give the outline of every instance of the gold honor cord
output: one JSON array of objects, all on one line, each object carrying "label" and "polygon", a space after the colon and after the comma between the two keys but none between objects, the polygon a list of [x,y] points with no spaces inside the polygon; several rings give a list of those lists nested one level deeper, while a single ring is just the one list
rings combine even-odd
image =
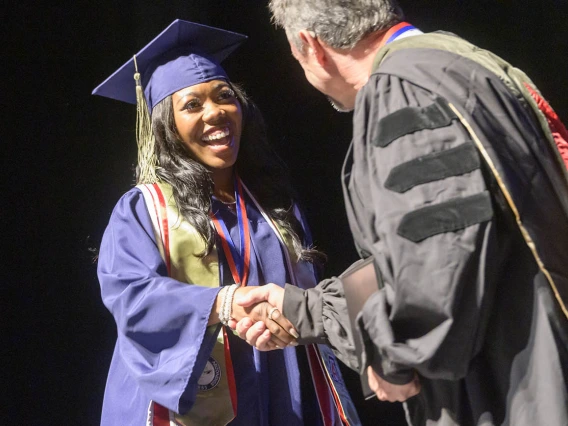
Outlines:
[{"label": "gold honor cord", "polygon": [[449,106],[457,116],[462,124],[470,134],[477,147],[483,156],[485,161],[490,168],[497,181],[500,188],[514,214],[517,223],[525,241],[532,253],[540,269],[547,279],[564,314],[568,320],[568,310],[562,299],[554,282],[549,272],[543,263],[538,253],[534,242],[522,222],[517,208],[510,193],[504,183],[487,151],[469,124],[457,109],[452,104],[448,102]]},{"label": "gold honor cord", "polygon": [[150,114],[141,83],[141,77],[137,65],[136,54],[133,57],[135,68],[134,79],[136,83],[136,97],[137,105],[136,128],[136,135],[138,150],[138,159],[137,184],[148,183],[154,183],[158,181],[156,174],[157,160],[154,149],[155,145],[155,138],[153,132]]}]

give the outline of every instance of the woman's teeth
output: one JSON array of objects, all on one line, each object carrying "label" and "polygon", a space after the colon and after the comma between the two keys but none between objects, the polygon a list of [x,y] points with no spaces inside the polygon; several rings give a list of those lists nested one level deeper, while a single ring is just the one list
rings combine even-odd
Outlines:
[{"label": "woman's teeth", "polygon": [[225,138],[225,137],[229,136],[230,133],[228,128],[225,128],[225,129],[217,131],[214,132],[204,136],[202,138],[203,141],[206,142],[214,141]]}]

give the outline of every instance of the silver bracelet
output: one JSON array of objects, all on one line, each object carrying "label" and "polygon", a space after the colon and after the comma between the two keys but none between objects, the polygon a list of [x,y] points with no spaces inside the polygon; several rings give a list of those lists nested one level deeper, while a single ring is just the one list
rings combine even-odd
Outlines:
[{"label": "silver bracelet", "polygon": [[220,318],[223,325],[227,326],[230,319],[231,319],[232,309],[232,304],[235,292],[239,286],[238,284],[233,284],[229,286],[228,285],[228,289],[224,295],[222,306],[222,311],[223,313],[221,318]]},{"label": "silver bracelet", "polygon": [[232,285],[231,285],[227,293],[227,300],[225,314],[225,318],[226,322],[225,325],[228,325],[228,321],[231,319],[232,309],[232,305],[235,292],[239,286],[240,285],[234,284]]},{"label": "silver bracelet", "polygon": [[224,307],[226,302],[226,298],[229,286],[224,286],[226,287],[222,287],[218,294],[218,297],[221,297],[221,304],[220,309],[218,313],[219,321],[224,324],[225,320],[224,313]]},{"label": "silver bracelet", "polygon": [[228,296],[230,292],[231,286],[226,286],[227,290],[225,291],[222,306],[221,308],[222,312],[221,322],[223,325],[227,325],[229,319],[228,317],[227,310]]}]

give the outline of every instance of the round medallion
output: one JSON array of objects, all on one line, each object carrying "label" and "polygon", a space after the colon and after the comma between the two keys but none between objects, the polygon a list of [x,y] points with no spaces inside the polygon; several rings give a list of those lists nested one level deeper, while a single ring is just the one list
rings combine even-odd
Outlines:
[{"label": "round medallion", "polygon": [[212,357],[210,357],[207,362],[202,374],[198,380],[198,391],[208,391],[213,389],[219,384],[221,376],[221,367],[219,363]]}]

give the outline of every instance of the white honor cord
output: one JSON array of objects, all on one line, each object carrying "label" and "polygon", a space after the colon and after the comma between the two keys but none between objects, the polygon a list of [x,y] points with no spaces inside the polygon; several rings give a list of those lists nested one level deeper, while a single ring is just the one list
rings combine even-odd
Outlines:
[{"label": "white honor cord", "polygon": [[278,238],[285,256],[288,270],[292,283],[292,285],[297,286],[296,280],[289,253],[287,245],[286,245],[282,236],[278,229],[276,227],[273,221],[259,204],[255,198],[245,184],[241,181],[242,186],[245,190],[263,217],[269,225]]}]

